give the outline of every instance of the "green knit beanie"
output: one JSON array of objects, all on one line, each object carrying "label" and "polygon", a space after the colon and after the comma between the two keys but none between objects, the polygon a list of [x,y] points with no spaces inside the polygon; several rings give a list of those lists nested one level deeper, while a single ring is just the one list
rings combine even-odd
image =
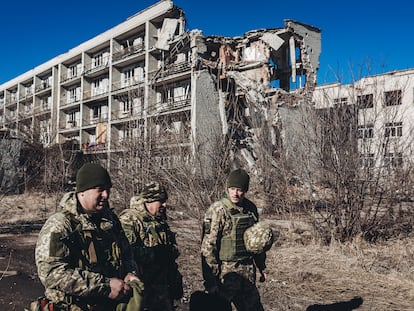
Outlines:
[{"label": "green knit beanie", "polygon": [[245,170],[241,169],[236,169],[230,173],[227,179],[227,187],[230,188],[232,187],[239,188],[244,192],[247,192],[249,187],[249,181],[250,179],[248,174]]},{"label": "green knit beanie", "polygon": [[112,183],[109,174],[106,169],[98,164],[94,163],[85,163],[78,171],[76,177],[76,192],[80,192],[97,187],[103,187],[112,188]]}]

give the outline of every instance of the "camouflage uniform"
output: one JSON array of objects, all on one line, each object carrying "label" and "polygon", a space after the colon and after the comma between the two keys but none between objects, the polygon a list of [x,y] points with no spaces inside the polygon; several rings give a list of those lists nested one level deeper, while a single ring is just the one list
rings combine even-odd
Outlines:
[{"label": "camouflage uniform", "polygon": [[116,310],[116,302],[108,298],[110,291],[109,278],[114,277],[123,279],[128,272],[134,273],[137,268],[132,256],[131,250],[117,217],[109,208],[97,214],[80,213],[81,208],[74,191],[64,195],[60,203],[61,211],[56,213],[49,218],[40,231],[35,251],[35,258],[39,277],[45,288],[45,296],[60,307],[58,310]]},{"label": "camouflage uniform", "polygon": [[179,255],[174,234],[167,223],[165,217],[151,215],[147,210],[145,206],[146,199],[142,195],[131,197],[130,208],[121,212],[120,219],[126,235],[132,247],[137,264],[141,267],[140,276],[145,286],[143,304],[145,310],[158,311],[165,311],[174,310],[173,301],[182,297],[182,277],[178,270],[175,260]]},{"label": "camouflage uniform", "polygon": [[226,198],[213,203],[206,212],[203,224],[203,235],[201,249],[203,274],[205,287],[207,291],[212,292],[218,291],[221,296],[232,302],[239,311],[243,310],[250,311],[263,310],[258,291],[255,285],[256,275],[256,266],[261,272],[266,268],[265,263],[266,253],[256,254],[247,253],[241,260],[232,261],[224,260],[220,258],[220,245],[222,245],[223,237],[229,234],[233,226],[229,210],[230,206],[232,213],[253,214],[254,223],[258,221],[258,214],[256,206],[249,200],[245,197],[240,204],[236,205]]}]

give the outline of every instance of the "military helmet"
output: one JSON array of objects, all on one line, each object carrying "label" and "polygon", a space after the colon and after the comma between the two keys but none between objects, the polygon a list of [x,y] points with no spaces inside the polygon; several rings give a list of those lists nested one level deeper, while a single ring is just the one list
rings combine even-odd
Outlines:
[{"label": "military helmet", "polygon": [[271,247],[274,241],[274,235],[272,230],[270,226],[263,222],[257,222],[252,226],[247,229],[246,230],[243,235],[246,250],[252,253],[257,254],[268,251]]},{"label": "military helmet", "polygon": [[143,191],[142,189],[141,195],[145,201],[145,202],[150,203],[155,201],[159,201],[164,202],[168,200],[168,195],[166,190],[165,187],[158,182],[154,181],[153,181],[146,184],[145,185]]}]

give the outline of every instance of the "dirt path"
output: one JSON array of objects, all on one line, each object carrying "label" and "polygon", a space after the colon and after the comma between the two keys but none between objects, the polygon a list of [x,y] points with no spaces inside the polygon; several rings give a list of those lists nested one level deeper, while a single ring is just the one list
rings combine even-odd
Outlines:
[{"label": "dirt path", "polygon": [[[267,282],[257,284],[266,311],[287,310],[295,311],[334,310],[353,310],[357,308],[362,311],[397,311],[413,310],[414,300],[414,238],[392,241],[376,245],[368,245],[362,242],[344,245],[321,246],[313,242],[305,230],[289,230],[279,221],[267,219],[275,229],[281,232],[279,239],[268,253],[268,262],[269,273]],[[12,235],[0,234],[0,241],[0,307],[1,311],[17,310],[21,311],[28,307],[29,303],[43,293],[43,288],[38,279],[34,262],[34,249],[37,233]],[[179,260],[180,269],[184,277],[185,296],[178,310],[187,311],[189,295],[194,291],[202,289],[199,247],[200,235],[198,221],[188,219],[171,221],[171,226],[178,234],[177,238],[181,253]],[[15,271],[17,275],[7,276]]]}]

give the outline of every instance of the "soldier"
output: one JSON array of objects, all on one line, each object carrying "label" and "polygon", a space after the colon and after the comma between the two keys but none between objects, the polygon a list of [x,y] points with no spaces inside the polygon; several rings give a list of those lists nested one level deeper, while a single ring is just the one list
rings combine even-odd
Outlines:
[{"label": "soldier", "polygon": [[35,252],[35,258],[39,277],[45,288],[45,297],[41,299],[42,311],[44,304],[49,304],[48,310],[65,310],[76,311],[81,310],[112,311],[131,302],[136,310],[140,310],[140,297],[143,285],[135,274],[137,270],[129,244],[123,232],[118,218],[110,208],[108,202],[112,185],[110,177],[106,169],[97,164],[87,162],[78,171],[76,177],[76,190],[65,194],[60,202],[61,210],[53,215],[46,221],[39,234]]},{"label": "soldier", "polygon": [[150,182],[144,186],[143,190],[139,196],[135,196],[131,198],[130,208],[121,212],[120,216],[120,220],[127,237],[133,249],[137,264],[142,268],[141,278],[145,286],[143,302],[144,310],[157,311],[169,311],[174,309],[174,301],[183,297],[182,278],[177,266],[176,260],[179,255],[178,249],[176,243],[175,234],[171,231],[167,221],[166,211],[168,195],[164,187],[157,182]]},{"label": "soldier", "polygon": [[203,223],[202,242],[201,247],[203,276],[205,289],[209,293],[217,293],[231,302],[240,311],[254,311],[263,310],[258,291],[256,287],[256,267],[260,272],[262,281],[266,279],[265,263],[266,255],[264,247],[261,252],[254,253],[246,249],[244,238],[245,231],[259,221],[256,205],[245,197],[249,187],[249,176],[245,170],[238,169],[231,172],[227,179],[227,192],[224,198],[212,204],[206,211]]}]

